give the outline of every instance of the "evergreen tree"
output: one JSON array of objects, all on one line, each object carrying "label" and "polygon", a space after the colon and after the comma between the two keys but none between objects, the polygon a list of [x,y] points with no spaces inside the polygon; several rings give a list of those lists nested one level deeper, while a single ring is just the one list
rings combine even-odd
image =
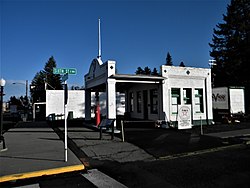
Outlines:
[{"label": "evergreen tree", "polygon": [[144,70],[140,67],[138,67],[135,73],[138,74],[144,74]]},{"label": "evergreen tree", "polygon": [[58,88],[58,90],[62,89],[62,83],[60,75],[56,74],[53,74],[53,68],[56,68],[56,61],[55,61],[53,56],[51,57],[50,57],[48,61],[45,65],[43,73],[44,76],[45,74],[45,82],[47,83],[47,87],[46,89],[50,90],[52,89],[57,90]]},{"label": "evergreen tree", "polygon": [[169,52],[167,54],[166,61],[166,65],[171,66],[173,66],[172,58]]},{"label": "evergreen tree", "polygon": [[28,100],[27,96],[22,97],[24,96],[22,96],[18,98],[14,97],[16,96],[11,96],[9,102],[10,105],[15,105],[17,106],[17,110],[25,110],[27,108],[28,104]]},{"label": "evergreen tree", "polygon": [[33,101],[33,102],[44,101],[42,102],[46,101],[46,89],[50,90],[51,89],[62,89],[62,85],[60,75],[53,74],[53,68],[56,68],[56,62],[53,57],[50,57],[48,61],[45,65],[44,70],[37,72],[31,83],[31,94]]},{"label": "evergreen tree", "polygon": [[181,62],[179,66],[181,67],[185,67],[185,66],[184,62]]},{"label": "evergreen tree", "polygon": [[[245,86],[246,90],[246,96],[250,96],[250,78],[249,74],[250,54],[250,0],[231,0],[231,2],[228,6],[226,15],[223,15],[223,23],[217,24],[213,34],[212,43],[209,44],[212,49],[210,52],[210,56],[214,58],[216,61],[217,66],[212,67],[213,78],[215,87],[218,86],[228,86],[232,85],[239,86]],[[249,103],[248,101],[248,106],[250,106]]]},{"label": "evergreen tree", "polygon": [[160,75],[159,74],[156,68],[155,67],[151,73],[151,75],[156,76]]},{"label": "evergreen tree", "polygon": [[146,75],[150,75],[151,74],[151,70],[147,65],[144,69],[144,74]]}]

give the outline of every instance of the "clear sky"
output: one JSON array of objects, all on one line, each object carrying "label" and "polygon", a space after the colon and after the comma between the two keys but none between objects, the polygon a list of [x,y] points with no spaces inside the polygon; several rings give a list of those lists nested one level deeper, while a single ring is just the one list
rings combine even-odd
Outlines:
[{"label": "clear sky", "polygon": [[[98,18],[101,18],[102,42],[102,61],[115,60],[118,73],[123,73],[134,74],[137,68],[148,66],[152,69],[155,67],[159,70],[160,66],[165,63],[166,53],[170,52],[173,60],[173,64],[178,66],[182,60],[186,66],[203,67],[208,68],[209,53],[210,49],[208,43],[212,41],[213,28],[219,23],[223,22],[223,16],[226,12],[226,8],[231,0],[171,0],[151,1],[147,0],[135,1],[129,0],[125,1],[121,0],[115,1],[55,0],[0,0],[1,32],[1,41],[0,56],[1,60],[0,73],[0,78],[7,80],[5,101],[11,95],[25,95],[25,80],[29,80],[30,84],[36,73],[43,69],[45,64],[50,56],[54,56],[58,68],[77,68],[77,75],[69,77],[68,83],[80,86],[84,85],[84,76],[88,71],[91,62],[98,54]],[[14,82],[19,84],[12,84]]]}]

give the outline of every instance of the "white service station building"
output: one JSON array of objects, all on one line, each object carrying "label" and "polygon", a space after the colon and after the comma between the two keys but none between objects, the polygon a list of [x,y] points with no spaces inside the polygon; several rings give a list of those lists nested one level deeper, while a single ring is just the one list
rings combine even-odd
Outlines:
[{"label": "white service station building", "polygon": [[91,92],[106,92],[106,119],[116,119],[117,114],[116,111],[117,107],[116,100],[116,92],[120,92],[125,93],[125,116],[131,119],[159,121],[158,120],[170,123],[173,126],[181,129],[190,128],[195,125],[206,124],[211,124],[213,118],[212,105],[211,70],[206,68],[180,67],[161,65],[160,76],[137,75],[123,74],[116,74],[116,62],[108,60],[104,64],[100,58],[95,58],[90,65],[89,72],[84,76],[85,86],[85,120],[91,120]]}]

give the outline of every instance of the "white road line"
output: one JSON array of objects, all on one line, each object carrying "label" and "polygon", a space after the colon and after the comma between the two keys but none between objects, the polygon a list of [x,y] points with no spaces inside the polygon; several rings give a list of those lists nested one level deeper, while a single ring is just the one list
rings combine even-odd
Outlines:
[{"label": "white road line", "polygon": [[17,187],[18,188],[40,188],[39,184],[31,184],[33,185],[29,185]]},{"label": "white road line", "polygon": [[87,170],[89,171],[85,174],[82,174],[83,178],[84,177],[94,184],[96,187],[101,188],[113,187],[116,188],[127,188],[127,187],[119,182],[103,173],[96,169],[91,169],[93,170]]}]

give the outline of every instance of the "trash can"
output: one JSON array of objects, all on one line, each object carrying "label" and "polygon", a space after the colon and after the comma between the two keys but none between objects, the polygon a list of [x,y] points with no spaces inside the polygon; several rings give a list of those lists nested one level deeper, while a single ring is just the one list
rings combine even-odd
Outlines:
[{"label": "trash can", "polygon": [[55,121],[55,113],[50,114],[51,116],[51,121]]},{"label": "trash can", "polygon": [[72,120],[73,118],[73,111],[69,111],[68,114],[68,120]]},{"label": "trash can", "polygon": [[53,113],[54,114],[49,114],[47,118],[45,118],[49,121],[55,121],[55,114]]}]

